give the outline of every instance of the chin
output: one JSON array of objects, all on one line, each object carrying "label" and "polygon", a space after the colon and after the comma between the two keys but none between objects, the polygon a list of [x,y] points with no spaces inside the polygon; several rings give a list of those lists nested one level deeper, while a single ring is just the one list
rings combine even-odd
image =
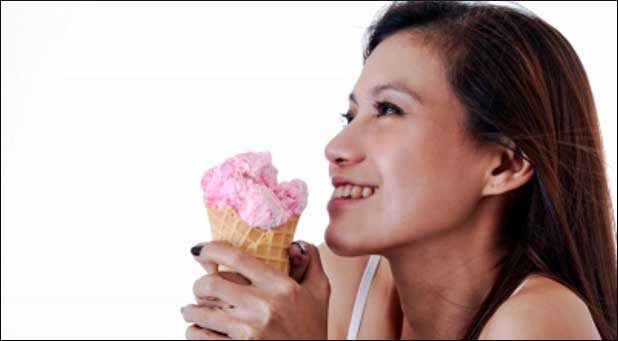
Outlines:
[{"label": "chin", "polygon": [[326,244],[332,252],[340,256],[350,257],[366,255],[372,254],[370,250],[364,245],[366,241],[358,239],[362,236],[361,235],[352,231],[347,231],[344,229],[329,225],[325,232],[324,239]]}]

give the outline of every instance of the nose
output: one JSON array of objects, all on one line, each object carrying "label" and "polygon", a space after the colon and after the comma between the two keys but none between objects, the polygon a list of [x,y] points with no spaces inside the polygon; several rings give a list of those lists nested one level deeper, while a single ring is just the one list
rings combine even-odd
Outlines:
[{"label": "nose", "polygon": [[325,155],[331,166],[345,167],[362,162],[365,158],[365,154],[362,148],[361,140],[354,134],[353,130],[349,127],[344,129],[329,142],[325,148]]}]

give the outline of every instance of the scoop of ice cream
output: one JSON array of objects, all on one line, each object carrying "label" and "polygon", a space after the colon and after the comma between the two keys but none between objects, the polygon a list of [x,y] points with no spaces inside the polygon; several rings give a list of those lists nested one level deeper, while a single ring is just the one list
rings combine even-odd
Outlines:
[{"label": "scoop of ice cream", "polygon": [[252,226],[267,229],[271,229],[281,225],[289,220],[292,215],[300,215],[306,206],[308,193],[306,184],[301,180],[295,179],[291,181],[278,183],[277,178],[277,169],[273,166],[270,151],[254,153],[250,152],[239,154],[228,159],[220,165],[209,169],[202,178],[201,185],[204,192],[203,199],[206,206],[228,206],[233,208],[245,222]]}]

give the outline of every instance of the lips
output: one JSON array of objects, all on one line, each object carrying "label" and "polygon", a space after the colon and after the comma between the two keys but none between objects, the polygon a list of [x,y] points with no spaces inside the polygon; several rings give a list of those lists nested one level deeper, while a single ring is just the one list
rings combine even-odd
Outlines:
[{"label": "lips", "polygon": [[336,187],[347,185],[357,186],[362,187],[368,187],[374,189],[375,189],[379,186],[373,184],[362,181],[359,181],[351,178],[340,176],[336,176],[332,178],[332,184],[335,188]]},{"label": "lips", "polygon": [[328,209],[331,210],[338,207],[341,207],[360,202],[372,196],[378,188],[378,186],[373,184],[344,177],[338,176],[332,178],[332,183],[334,187],[333,193],[331,199],[328,204]]}]

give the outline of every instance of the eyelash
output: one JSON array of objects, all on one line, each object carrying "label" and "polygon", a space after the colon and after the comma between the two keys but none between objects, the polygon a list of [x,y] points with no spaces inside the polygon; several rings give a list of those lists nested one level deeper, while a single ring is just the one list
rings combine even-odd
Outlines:
[{"label": "eyelash", "polygon": [[[373,106],[378,112],[377,117],[383,116],[388,114],[382,112],[381,109],[385,108],[393,109],[395,110],[394,114],[398,116],[402,116],[406,114],[397,106],[389,102],[385,101],[376,101]],[[345,112],[347,113],[342,113],[340,114],[343,119],[345,119],[346,123],[346,124],[350,124],[353,119],[354,119],[354,115],[349,112]]]}]

